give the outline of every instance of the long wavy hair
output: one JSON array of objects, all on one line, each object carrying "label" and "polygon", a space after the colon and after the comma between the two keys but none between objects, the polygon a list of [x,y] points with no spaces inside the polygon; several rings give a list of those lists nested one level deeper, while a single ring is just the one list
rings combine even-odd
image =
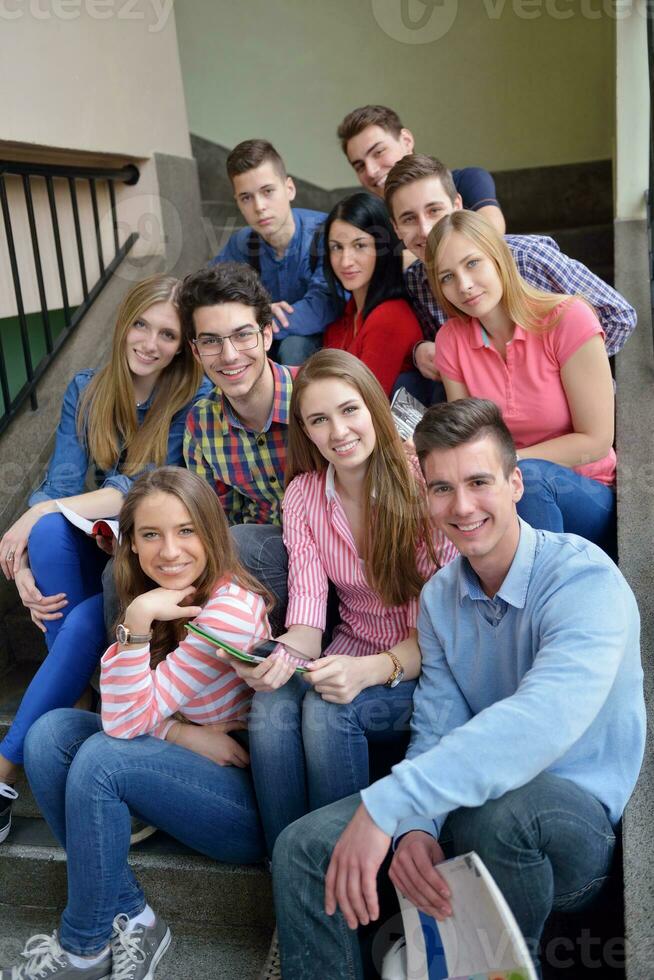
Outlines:
[{"label": "long wavy hair", "polygon": [[[192,605],[205,606],[217,583],[223,578],[229,578],[244,588],[263,596],[269,611],[272,605],[271,596],[263,586],[245,570],[238,559],[223,509],[215,493],[204,479],[181,467],[166,466],[148,472],[135,481],[127,495],[121,508],[119,521],[120,539],[115,552],[114,575],[119,602],[120,613],[118,622],[122,621],[127,607],[134,598],[159,586],[142,570],[137,553],[132,550],[136,516],[140,504],[152,494],[163,493],[174,495],[187,510],[196,533],[202,542],[206,557],[206,567],[194,585],[196,590],[192,597]],[[151,643],[151,661],[154,666],[177,646],[184,633],[185,619],[171,622],[156,622],[153,626],[153,637]]]},{"label": "long wavy hair", "polygon": [[376,377],[359,359],[344,351],[324,348],[311,356],[300,369],[294,381],[290,410],[286,479],[287,486],[296,475],[309,472],[323,473],[328,463],[307,435],[302,416],[302,398],[313,382],[334,378],[348,384],[357,391],[371,415],[376,437],[374,448],[369,458],[363,493],[364,508],[366,579],[387,606],[400,605],[419,595],[425,580],[416,568],[416,552],[421,540],[425,541],[435,564],[424,489],[412,472],[392,417],[388,400]]},{"label": "long wavy hair", "polygon": [[389,300],[407,298],[404,281],[402,261],[402,245],[395,232],[383,201],[368,192],[356,192],[337,203],[326,219],[323,232],[325,245],[324,264],[324,274],[332,296],[337,306],[342,310],[345,305],[345,290],[332,268],[329,241],[331,227],[336,220],[341,220],[372,236],[375,245],[376,259],[372,276],[368,286],[361,316],[362,323],[378,305]]},{"label": "long wavy hair", "polygon": [[472,319],[456,307],[445,297],[440,280],[438,266],[440,249],[454,231],[464,235],[485,255],[491,260],[497,271],[502,285],[502,307],[513,323],[520,324],[525,330],[541,334],[550,330],[557,324],[562,311],[552,317],[555,309],[577,297],[566,294],[556,294],[539,289],[529,284],[521,277],[512,254],[504,239],[488,221],[474,212],[466,210],[456,210],[439,220],[429,234],[426,247],[425,264],[430,287],[439,304],[449,317],[467,320]]},{"label": "long wavy hair", "polygon": [[151,406],[146,415],[142,425],[138,425],[134,387],[127,360],[126,341],[128,332],[135,322],[155,303],[175,301],[178,279],[165,275],[155,275],[136,284],[125,297],[118,311],[109,363],[94,376],[81,397],[77,415],[78,432],[94,462],[102,469],[109,469],[125,453],[121,469],[127,475],[134,475],[150,464],[160,465],[165,462],[170,424],[173,417],[195,394],[202,378],[202,368],[195,360],[188,344],[180,336],[180,351],[158,377]]}]

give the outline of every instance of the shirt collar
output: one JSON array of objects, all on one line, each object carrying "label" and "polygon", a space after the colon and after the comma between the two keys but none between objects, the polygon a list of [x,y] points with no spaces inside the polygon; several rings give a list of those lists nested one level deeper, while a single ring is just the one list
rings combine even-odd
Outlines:
[{"label": "shirt collar", "polygon": [[[537,532],[519,517],[520,535],[517,550],[509,570],[496,595],[510,605],[518,609],[524,608],[535,559],[537,542]],[[462,574],[460,578],[459,599],[461,603],[466,596],[473,600],[489,600],[482,588],[479,579],[467,560],[462,558]]]},{"label": "shirt collar", "polygon": [[[328,501],[334,501],[338,495],[335,486],[335,470],[334,465],[330,462],[325,473],[325,494]],[[376,493],[374,487],[371,494],[372,499],[376,499]]]},{"label": "shirt collar", "polygon": [[[290,399],[292,391],[293,379],[297,369],[290,369],[268,359],[268,363],[272,371],[274,384],[273,401],[271,411],[262,431],[267,432],[273,422],[283,425],[288,425],[289,417]],[[238,428],[248,431],[236,414],[226,397],[222,394],[223,435],[227,435],[230,428]]]},{"label": "shirt collar", "polygon": [[[487,332],[478,319],[472,317],[468,322],[470,323],[472,330],[471,346],[474,348],[480,348],[485,347],[489,348],[492,346],[490,338]],[[515,324],[514,333],[512,340],[525,340],[525,331],[520,324]]]}]

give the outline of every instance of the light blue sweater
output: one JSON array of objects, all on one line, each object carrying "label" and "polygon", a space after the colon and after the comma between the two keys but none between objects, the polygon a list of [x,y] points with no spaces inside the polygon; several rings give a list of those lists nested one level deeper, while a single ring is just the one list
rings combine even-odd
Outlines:
[{"label": "light blue sweater", "polygon": [[573,782],[601,801],[614,825],[619,820],[636,781],[643,756],[646,725],[639,643],[639,615],[634,595],[617,567],[599,548],[575,535],[538,531],[521,521],[520,543],[510,569],[496,596],[489,600],[467,560],[459,558],[438,572],[423,588],[418,628],[424,666],[414,698],[411,742],[406,759],[387,776],[362,792],[363,802],[376,824],[393,837],[417,828],[438,836],[447,813],[459,807],[477,807],[529,782],[544,770]]}]

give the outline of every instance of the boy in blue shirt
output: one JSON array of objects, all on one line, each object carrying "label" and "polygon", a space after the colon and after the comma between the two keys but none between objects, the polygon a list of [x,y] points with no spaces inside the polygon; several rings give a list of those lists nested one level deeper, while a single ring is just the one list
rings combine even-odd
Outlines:
[{"label": "boy in blue shirt", "polygon": [[213,263],[232,261],[250,264],[257,272],[273,301],[275,342],[271,356],[282,364],[300,364],[320,346],[324,328],[336,318],[337,312],[324,277],[322,266],[324,250],[320,232],[326,213],[290,207],[296,195],[296,188],[275,148],[267,141],[255,139],[241,142],[229,154],[226,165],[237,205],[248,227],[234,233],[223,250],[214,258]]},{"label": "boy in blue shirt", "polygon": [[524,490],[513,441],[494,402],[464,399],[431,407],[416,428],[414,440],[427,486],[431,520],[458,548],[461,556],[437,572],[422,590],[418,628],[423,670],[414,697],[411,742],[406,759],[368,789],[297,820],[278,838],[273,857],[273,877],[282,969],[285,980],[362,978],[362,962],[355,929],[379,918],[376,876],[394,840],[396,847],[389,874],[396,887],[420,909],[441,920],[456,912],[456,902],[437,870],[444,857],[475,850],[486,864],[510,906],[536,961],[544,923],[552,910],[581,911],[598,896],[611,871],[618,823],[639,774],[646,734],[637,606],[630,588],[613,562],[596,546],[575,535],[535,530],[519,519],[515,507]]}]

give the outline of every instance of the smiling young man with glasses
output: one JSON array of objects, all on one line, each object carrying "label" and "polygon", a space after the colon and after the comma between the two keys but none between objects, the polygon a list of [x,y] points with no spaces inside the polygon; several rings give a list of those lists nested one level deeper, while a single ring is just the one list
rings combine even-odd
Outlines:
[{"label": "smiling young man with glasses", "polygon": [[225,263],[198,271],[184,280],[177,300],[185,334],[206,374],[216,387],[207,397],[198,401],[187,419],[184,450],[187,467],[208,480],[220,498],[230,524],[281,524],[281,501],[283,493],[289,406],[295,370],[275,363],[266,357],[273,338],[270,298],[255,272],[245,264]]}]

